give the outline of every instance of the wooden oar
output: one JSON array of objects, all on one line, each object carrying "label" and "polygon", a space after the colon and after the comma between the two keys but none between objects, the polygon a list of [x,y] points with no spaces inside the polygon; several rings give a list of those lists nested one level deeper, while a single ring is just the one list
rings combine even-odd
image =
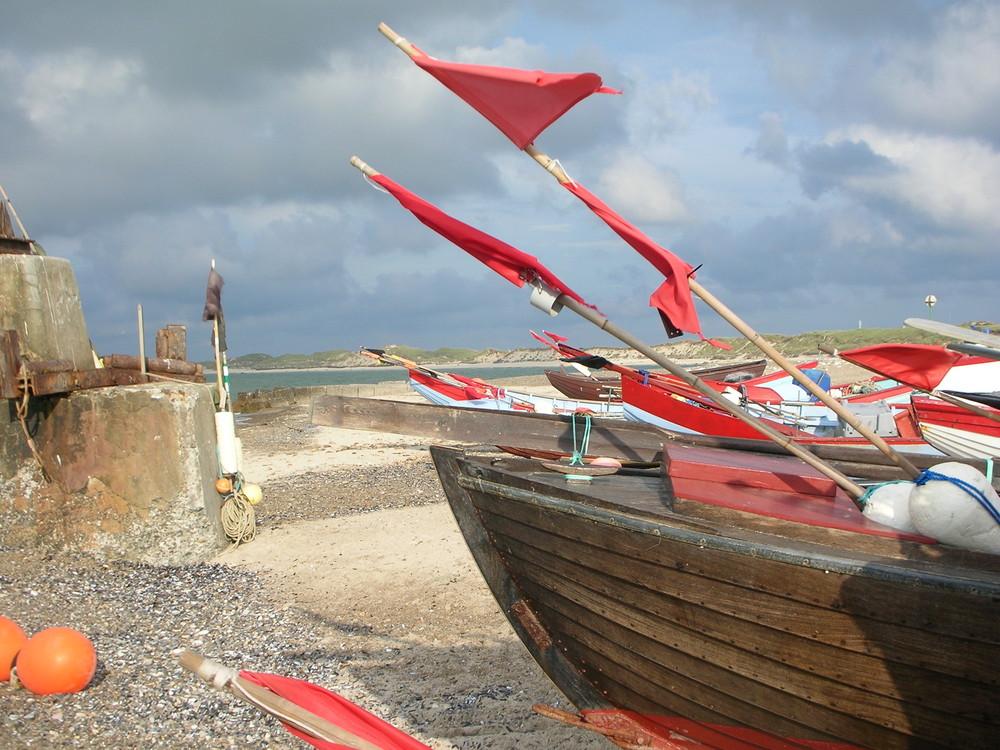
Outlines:
[{"label": "wooden oar", "polygon": [[[863,488],[825,462],[767,423],[755,417],[731,402],[686,369],[657,352],[648,345],[617,327],[597,311],[565,294],[554,294],[552,290],[545,290],[539,279],[537,291],[552,297],[554,311],[558,312],[561,306],[569,309],[642,354],[704,396],[714,402],[725,411],[758,431],[822,473],[838,485],[860,506],[858,501],[864,493]],[[351,156],[350,163],[367,177],[379,176],[378,172],[356,156]]]}]

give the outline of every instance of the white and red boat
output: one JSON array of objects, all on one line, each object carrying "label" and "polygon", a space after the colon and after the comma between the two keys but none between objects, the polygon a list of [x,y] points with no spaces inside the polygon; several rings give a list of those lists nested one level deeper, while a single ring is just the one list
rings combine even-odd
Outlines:
[{"label": "white and red boat", "polygon": [[971,458],[1000,458],[1000,414],[1000,410],[979,404],[980,409],[996,415],[995,419],[972,412],[961,406],[930,397],[914,395],[911,400],[914,417],[925,440],[946,455]]},{"label": "white and red boat", "polygon": [[470,378],[453,373],[440,373],[424,368],[410,368],[408,383],[412,389],[431,403],[439,405],[492,410],[533,412],[547,414],[571,414],[575,413],[599,415],[606,417],[623,417],[623,405],[619,403],[575,400],[547,397],[519,391],[514,391],[487,383],[477,378]]}]

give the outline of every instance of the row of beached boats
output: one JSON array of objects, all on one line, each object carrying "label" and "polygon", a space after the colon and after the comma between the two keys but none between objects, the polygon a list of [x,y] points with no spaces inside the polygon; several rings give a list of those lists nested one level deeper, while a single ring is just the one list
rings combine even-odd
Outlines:
[{"label": "row of beached boats", "polygon": [[[383,24],[379,30],[418,65],[478,110],[662,274],[666,281],[650,298],[670,335],[701,334],[691,295],[702,300],[781,368],[781,376],[754,375],[735,383],[701,380],[621,330],[534,258],[447,215],[355,157],[352,164],[423,223],[517,286],[530,286],[532,304],[551,315],[569,309],[657,364],[663,374],[616,371],[619,383],[589,405],[548,404],[478,381],[410,366],[410,377],[434,403],[424,404],[325,396],[314,399],[312,421],[321,424],[424,435],[453,447],[432,446],[431,453],[450,506],[488,586],[525,647],[578,710],[573,714],[540,706],[535,710],[603,734],[621,748],[814,750],[996,747],[1000,730],[1000,511],[991,459],[914,453],[905,440],[930,440],[937,423],[898,374],[885,376],[903,386],[909,403],[886,420],[869,405],[889,402],[889,386],[874,395],[835,393],[820,377],[795,368],[697,282],[694,268],[654,243],[533,146],[536,135],[587,95],[606,91],[595,74],[556,74],[444,62],[428,56]],[[728,416],[753,430],[739,436],[659,411],[666,404]],[[914,366],[934,393],[935,410],[969,400],[943,392],[927,367]],[[634,422],[610,416],[614,404],[663,419]],[[455,441],[504,447],[502,453],[454,447]],[[791,399],[785,387],[802,389]]]},{"label": "row of beached boats", "polygon": [[[896,344],[873,346],[837,353],[846,361],[876,369],[863,381],[834,385],[814,360],[798,366],[895,448],[942,455],[986,458],[1000,454],[1000,423],[989,416],[996,398],[991,392],[1000,379],[1000,361],[986,356],[957,353],[942,346]],[[547,381],[566,398],[554,398],[506,388],[455,373],[439,372],[380,350],[364,350],[383,363],[407,367],[410,387],[433,404],[457,407],[559,414],[575,413],[619,417],[679,432],[749,438],[758,438],[758,431],[725,411],[673,375],[622,366],[570,346],[557,338],[554,346],[575,369],[544,370]],[[691,370],[713,388],[774,428],[806,444],[871,445],[829,408],[815,400],[782,370],[764,375],[765,360]],[[925,394],[949,394],[949,401]]]}]

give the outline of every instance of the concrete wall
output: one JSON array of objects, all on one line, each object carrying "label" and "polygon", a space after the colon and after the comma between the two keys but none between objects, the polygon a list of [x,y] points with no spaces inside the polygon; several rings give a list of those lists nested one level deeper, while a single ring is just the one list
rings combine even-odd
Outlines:
[{"label": "concrete wall", "polygon": [[28,420],[50,481],[43,481],[33,459],[23,463],[16,474],[0,485],[0,543],[10,546],[40,545],[89,551],[104,557],[162,564],[201,562],[226,546],[218,521],[220,498],[213,487],[217,474],[214,410],[210,388],[201,384],[150,384],[78,391],[68,396],[33,400]]},{"label": "concrete wall", "polygon": [[30,255],[0,255],[0,330],[14,330],[18,332],[22,357],[34,360],[70,360],[76,369],[92,369],[95,365],[75,278],[70,262],[60,258]]}]

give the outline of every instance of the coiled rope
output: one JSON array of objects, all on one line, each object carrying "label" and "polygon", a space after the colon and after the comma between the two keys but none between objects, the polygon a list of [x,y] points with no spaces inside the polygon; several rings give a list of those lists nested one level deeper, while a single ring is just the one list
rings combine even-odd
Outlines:
[{"label": "coiled rope", "polygon": [[[233,477],[231,491],[223,496],[223,503],[220,509],[220,520],[224,534],[234,547],[252,540],[256,537],[256,515],[253,507],[243,492],[243,477],[238,471]],[[219,478],[224,478],[220,465]]]}]

